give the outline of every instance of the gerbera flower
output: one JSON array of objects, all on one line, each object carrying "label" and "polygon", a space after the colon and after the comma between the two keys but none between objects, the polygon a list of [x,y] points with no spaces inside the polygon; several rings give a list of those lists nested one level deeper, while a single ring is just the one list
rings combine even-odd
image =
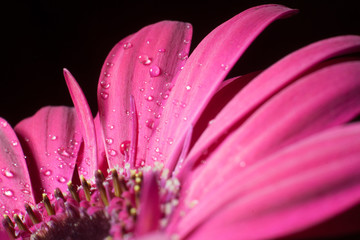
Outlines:
[{"label": "gerbera flower", "polygon": [[189,56],[189,47],[192,31],[189,23],[165,21],[148,26],[122,40],[114,47],[105,61],[100,77],[98,91],[99,114],[93,119],[85,97],[73,76],[65,68],[64,75],[75,107],[44,107],[31,117],[20,122],[13,130],[5,120],[0,119],[1,210],[4,215],[2,237],[25,239],[169,239],[259,239],[268,238],[342,235],[359,233],[360,168],[360,125],[356,122],[349,123],[360,113],[360,60],[346,55],[360,51],[360,36],[342,36],[323,40],[305,47],[285,57],[266,70],[223,81],[234,64],[260,32],[274,20],[291,15],[296,11],[279,5],[264,5],[246,10],[218,27],[205,38]]}]

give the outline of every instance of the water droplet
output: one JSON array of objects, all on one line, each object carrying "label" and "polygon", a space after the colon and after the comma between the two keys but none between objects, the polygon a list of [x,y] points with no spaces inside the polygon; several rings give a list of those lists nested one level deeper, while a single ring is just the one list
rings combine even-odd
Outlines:
[{"label": "water droplet", "polygon": [[63,183],[67,182],[67,179],[64,177],[62,176],[58,176],[56,177],[58,182]]},{"label": "water droplet", "polygon": [[130,147],[130,141],[126,140],[124,141],[120,144],[120,151],[122,155],[125,155],[125,152],[128,152]]},{"label": "water droplet", "polygon": [[152,61],[151,58],[150,58],[146,55],[142,55],[138,57],[140,62],[141,63],[145,65],[147,65],[151,64]]},{"label": "water droplet", "polygon": [[144,88],[140,88],[139,91],[143,92],[145,89]]},{"label": "water droplet", "polygon": [[152,119],[148,119],[147,121],[146,119],[146,126],[151,129],[153,129],[154,125],[154,121]]},{"label": "water droplet", "polygon": [[53,141],[55,141],[57,138],[57,136],[49,134],[49,138]]},{"label": "water droplet", "polygon": [[2,173],[5,177],[10,178],[14,177],[14,173],[8,169],[2,169],[3,172]]},{"label": "water droplet", "polygon": [[7,127],[8,123],[7,125],[7,122],[2,122],[4,121],[0,122],[1,126],[3,127]]},{"label": "water droplet", "polygon": [[102,99],[106,100],[109,96],[109,94],[104,92],[100,92],[100,95]]},{"label": "water droplet", "polygon": [[159,67],[155,65],[153,66],[149,69],[149,72],[151,77],[156,77],[160,75],[161,71]]},{"label": "water droplet", "polygon": [[185,44],[189,44],[190,42],[190,40],[184,39],[183,42]]},{"label": "water droplet", "polygon": [[12,197],[14,194],[14,192],[12,190],[8,189],[9,190],[5,190],[3,193],[4,195],[8,197]]},{"label": "water droplet", "polygon": [[62,147],[61,147],[57,149],[58,154],[60,154],[62,156],[66,157],[70,157],[70,153],[65,149]]},{"label": "water droplet", "polygon": [[154,97],[150,95],[146,98],[147,101],[151,101],[155,98]]},{"label": "water droplet", "polygon": [[163,99],[167,99],[169,96],[169,94],[163,94],[162,97]]},{"label": "water droplet", "polygon": [[51,170],[45,170],[43,173],[43,175],[47,176],[51,176],[52,172]]},{"label": "water droplet", "polygon": [[110,87],[110,83],[109,83],[104,80],[103,80],[99,82],[101,83],[100,84],[102,88],[107,89]]},{"label": "water droplet", "polygon": [[113,139],[111,138],[106,138],[105,140],[107,144],[111,145],[113,143]]},{"label": "water droplet", "polygon": [[26,194],[30,194],[30,191],[27,189],[21,189],[22,192]]},{"label": "water droplet", "polygon": [[230,67],[228,65],[222,64],[221,63],[221,67],[224,71],[228,69]]},{"label": "water droplet", "polygon": [[118,155],[117,154],[117,152],[113,149],[108,149],[108,151],[109,155],[114,156]]},{"label": "water droplet", "polygon": [[107,127],[111,130],[113,130],[115,128],[114,125],[107,125]]},{"label": "water droplet", "polygon": [[180,52],[179,51],[178,55],[177,55],[180,60],[186,60],[188,57],[188,53],[184,51]]},{"label": "water droplet", "polygon": [[161,53],[165,53],[166,51],[166,49],[162,48],[163,49],[159,49],[158,52]]},{"label": "water droplet", "polygon": [[126,49],[132,48],[133,46],[131,42],[126,42],[128,43],[124,43],[123,48]]},{"label": "water droplet", "polygon": [[189,85],[185,87],[187,91],[188,89],[188,92],[191,88],[191,86]]},{"label": "water droplet", "polygon": [[173,139],[172,138],[168,138],[167,141],[168,144],[171,145],[173,144]]}]

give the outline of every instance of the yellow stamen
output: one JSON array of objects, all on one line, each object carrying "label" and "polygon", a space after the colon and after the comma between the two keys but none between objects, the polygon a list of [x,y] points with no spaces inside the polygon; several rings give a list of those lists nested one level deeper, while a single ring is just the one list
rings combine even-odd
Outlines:
[{"label": "yellow stamen", "polygon": [[119,177],[117,172],[116,169],[112,169],[111,171],[113,183],[115,194],[116,197],[121,197],[122,191],[120,184]]},{"label": "yellow stamen", "polygon": [[72,181],[69,181],[67,184],[69,192],[70,192],[74,200],[77,200],[75,201],[80,202],[80,200],[77,192],[75,188],[72,183]]},{"label": "yellow stamen", "polygon": [[8,215],[3,215],[4,219],[3,221],[3,225],[7,233],[11,240],[15,240],[16,238],[14,227],[14,223],[13,223]]},{"label": "yellow stamen", "polygon": [[29,232],[28,228],[25,226],[20,218],[17,214],[13,214],[15,215],[13,217],[15,222],[20,230],[24,231]]},{"label": "yellow stamen", "polygon": [[33,210],[29,204],[25,203],[25,209],[33,224],[36,224],[40,222],[36,216]]},{"label": "yellow stamen", "polygon": [[100,193],[100,194],[101,199],[106,207],[107,205],[108,207],[109,203],[107,196],[106,191],[104,187],[103,182],[104,177],[101,171],[99,169],[95,174],[95,181],[97,188]]},{"label": "yellow stamen", "polygon": [[63,198],[61,199],[65,200],[64,196],[62,192],[59,188],[56,188],[54,191],[55,198]]},{"label": "yellow stamen", "polygon": [[55,215],[55,211],[51,204],[49,199],[47,195],[44,192],[42,195],[44,204],[47,212],[49,216],[50,215]]},{"label": "yellow stamen", "polygon": [[91,200],[90,186],[86,179],[85,179],[83,175],[80,176],[82,186],[85,194],[86,200],[89,201]]}]

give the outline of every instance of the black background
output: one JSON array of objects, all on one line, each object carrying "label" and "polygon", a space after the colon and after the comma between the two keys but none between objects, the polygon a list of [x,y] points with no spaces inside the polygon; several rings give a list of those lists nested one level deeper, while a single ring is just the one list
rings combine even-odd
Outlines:
[{"label": "black background", "polygon": [[166,19],[184,21],[192,23],[194,30],[192,49],[215,27],[238,13],[250,7],[266,3],[278,3],[301,10],[298,14],[288,19],[278,21],[269,27],[251,46],[230,74],[237,75],[268,67],[272,63],[289,53],[312,42],[329,37],[344,34],[360,34],[360,10],[355,1],[258,1],[232,1],[220,0],[216,2],[180,0],[136,1],[88,1],[84,2],[44,1],[11,2],[1,6],[1,56],[2,60],[0,86],[0,116],[8,120],[13,126],[22,119],[33,114],[41,107],[47,105],[72,105],[61,71],[65,66],[73,73],[84,91],[94,114],[97,110],[96,97],[97,80],[104,60],[110,50],[118,41],[146,25]]}]

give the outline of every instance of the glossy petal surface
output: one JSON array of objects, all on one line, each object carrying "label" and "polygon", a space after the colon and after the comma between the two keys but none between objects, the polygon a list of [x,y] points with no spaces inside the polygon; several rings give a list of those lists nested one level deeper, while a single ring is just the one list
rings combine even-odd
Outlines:
[{"label": "glossy petal surface", "polygon": [[[100,119],[106,143],[105,147],[110,167],[123,166],[125,162],[130,162],[126,155],[132,150],[129,145],[136,134],[138,140],[136,152],[136,166],[140,166],[145,160],[145,154],[149,140],[157,128],[158,122],[161,115],[162,107],[167,100],[174,83],[176,75],[185,62],[185,58],[181,57],[187,55],[189,50],[192,31],[191,25],[186,23],[167,21],[163,21],[144,28],[123,40],[114,47],[108,56],[102,69],[98,89],[98,99]],[[137,113],[132,113],[130,99],[133,95]],[[133,124],[138,124],[139,132],[133,133]],[[134,123],[133,114],[137,114],[138,123]]]},{"label": "glossy petal surface", "polygon": [[78,119],[74,108],[66,107],[44,107],[38,111],[35,115],[22,121],[16,125],[15,130],[18,135],[27,158],[28,165],[32,180],[32,185],[37,194],[36,197],[37,202],[41,200],[41,193],[47,193],[50,199],[53,197],[53,191],[58,187],[61,191],[66,191],[67,187],[67,182],[72,179],[79,149],[82,142],[82,138]]},{"label": "glossy petal surface", "polygon": [[84,174],[93,173],[98,169],[97,150],[96,136],[94,122],[90,108],[86,99],[80,87],[75,79],[67,69],[63,69],[64,76],[72,99],[76,110],[77,116],[79,120],[81,133],[83,137],[84,143],[83,154],[77,163],[79,167],[79,176]]},{"label": "glossy petal surface", "polygon": [[[254,166],[246,168],[241,174],[235,175],[223,184],[221,188],[216,188],[205,198],[199,200],[199,204],[188,213],[178,226],[178,230],[183,233],[194,227],[193,223],[205,220],[192,237],[200,239],[212,236],[222,236],[227,239],[252,238],[271,238],[298,231],[320,222],[356,205],[360,202],[359,166],[360,162],[359,154],[360,148],[360,124],[354,124],[349,126],[334,128],[316,135],[283,149]],[[218,211],[213,212],[217,207]]]},{"label": "glossy petal surface", "polygon": [[[35,203],[33,195],[33,191],[26,161],[18,139],[11,127],[4,119],[0,118],[0,186],[1,190],[0,195],[0,210],[2,214],[12,215],[21,211],[25,203],[33,204]],[[2,230],[2,224],[0,228]]]},{"label": "glossy petal surface", "polygon": [[252,81],[241,91],[236,95],[212,122],[212,123],[206,130],[199,139],[189,155],[188,160],[192,166],[199,157],[203,151],[207,149],[226,133],[228,134],[235,126],[245,120],[251,113],[279,91],[286,86],[290,84],[307,71],[314,67],[321,62],[328,59],[339,56],[360,51],[360,36],[341,36],[320,41],[303,48],[287,56],[267,69]]},{"label": "glossy petal surface", "polygon": [[[151,141],[152,148],[160,151],[149,151],[146,158],[161,161],[166,161],[166,167],[170,169],[174,168],[181,150],[184,139],[188,129],[191,125],[195,125],[197,120],[211,98],[215,93],[229,71],[251,43],[270,23],[279,18],[287,16],[295,11],[279,5],[265,5],[249,9],[237,15],[212,31],[196,48],[189,58],[179,76],[170,96],[166,107],[163,112],[159,127],[159,131],[155,133],[155,137]],[[173,144],[166,144],[167,139],[172,139]],[[156,140],[161,138],[162,142]]]}]

